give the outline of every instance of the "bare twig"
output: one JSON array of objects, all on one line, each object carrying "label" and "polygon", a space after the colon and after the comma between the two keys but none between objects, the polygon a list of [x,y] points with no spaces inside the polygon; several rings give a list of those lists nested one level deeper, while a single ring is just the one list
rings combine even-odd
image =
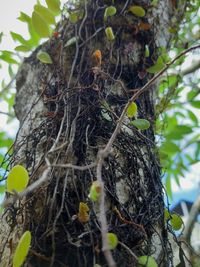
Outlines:
[{"label": "bare twig", "polygon": [[7,112],[0,111],[0,114],[3,115],[8,116],[12,118],[16,117],[12,114]]},{"label": "bare twig", "polygon": [[138,258],[130,248],[123,243],[119,241],[117,242],[131,254],[129,255],[132,255],[135,260],[138,261]]},{"label": "bare twig", "polygon": [[8,83],[9,84],[5,85],[6,86],[2,88],[0,92],[0,98],[5,92],[6,94],[6,90],[7,92],[12,85],[16,78],[16,75],[14,75]]},{"label": "bare twig", "polygon": [[96,165],[96,163],[92,163],[88,165],[84,166],[79,166],[75,165],[68,163],[70,164],[54,164],[50,165],[53,167],[64,168],[71,168],[73,169],[82,171],[90,169],[95,167]]}]

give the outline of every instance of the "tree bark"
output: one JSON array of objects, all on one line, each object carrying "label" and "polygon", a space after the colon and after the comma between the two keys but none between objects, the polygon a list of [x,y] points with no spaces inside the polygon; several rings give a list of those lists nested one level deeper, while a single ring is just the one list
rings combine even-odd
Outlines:
[{"label": "tree bark", "polygon": [[[20,123],[20,128],[15,142],[12,165],[21,164],[30,172],[30,185],[15,202],[5,209],[0,226],[1,261],[3,266],[11,265],[13,252],[24,230],[30,230],[32,234],[31,248],[24,266],[81,266],[108,265],[102,251],[100,210],[98,201],[94,202],[88,197],[92,182],[96,180],[97,174],[96,166],[100,151],[107,145],[117,124],[122,110],[134,92],[146,84],[152,76],[145,71],[156,61],[159,47],[169,48],[171,37],[168,28],[173,27],[174,17],[179,22],[185,9],[185,2],[182,1],[180,7],[174,7],[174,1],[160,0],[155,8],[147,0],[137,3],[146,10],[146,15],[142,18],[133,15],[127,9],[137,1],[114,1],[118,13],[104,22],[103,18],[105,9],[112,1],[91,1],[85,4],[79,3],[77,9],[84,10],[83,18],[73,25],[65,18],[59,25],[60,38],[54,37],[34,51],[30,57],[26,58],[18,73],[16,85],[17,89],[15,110]],[[120,242],[111,253],[117,266],[137,266],[137,260],[132,256],[152,255],[160,266],[172,266],[172,253],[168,240],[164,217],[163,189],[161,179],[161,171],[154,137],[155,119],[155,85],[148,90],[137,99],[138,113],[137,117],[149,120],[151,127],[144,131],[139,131],[129,124],[129,118],[125,118],[109,153],[103,161],[101,173],[104,185],[102,189],[105,194],[105,208],[108,231],[116,234]],[[53,65],[41,64],[36,58],[37,52],[41,49],[48,52],[53,60]],[[87,203],[89,210],[89,220],[85,223],[80,218],[79,202]],[[111,26],[116,39],[111,43],[106,39],[105,30],[107,26]],[[101,63],[94,53],[97,49],[101,51],[102,57]],[[150,56],[145,58],[145,46],[149,46]],[[70,45],[66,42],[74,38],[75,43]]]}]

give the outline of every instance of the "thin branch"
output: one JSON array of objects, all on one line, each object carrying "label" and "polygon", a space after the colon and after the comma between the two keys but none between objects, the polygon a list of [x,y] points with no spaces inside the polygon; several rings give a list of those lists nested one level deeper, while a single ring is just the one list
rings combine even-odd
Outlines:
[{"label": "thin branch", "polygon": [[68,163],[70,164],[54,164],[50,165],[53,167],[64,168],[71,168],[73,169],[82,171],[87,170],[93,168],[97,165],[96,163],[92,163],[88,165],[83,166],[79,166],[75,165]]},{"label": "thin branch", "polygon": [[185,224],[185,227],[183,232],[183,236],[182,236],[186,241],[186,242],[190,243],[190,240],[193,228],[194,228],[194,225],[198,215],[200,212],[200,195],[193,204],[191,209],[187,220]]},{"label": "thin branch", "polygon": [[8,89],[9,91],[9,89],[12,85],[16,78],[16,75],[14,75],[11,79],[9,83],[3,88],[1,89],[0,94],[0,98]]},{"label": "thin branch", "polygon": [[12,118],[16,117],[12,114],[7,112],[0,111],[0,114],[3,115],[8,116]]},{"label": "thin branch", "polygon": [[123,243],[119,241],[117,242],[131,254],[129,255],[132,255],[135,260],[138,261],[138,258],[130,248]]},{"label": "thin branch", "polygon": [[101,225],[102,245],[103,243],[102,249],[103,251],[109,267],[116,267],[116,264],[112,256],[112,254],[108,246],[107,234],[108,232],[108,227],[106,215],[105,204],[105,198],[104,183],[102,177],[102,169],[103,163],[105,159],[109,154],[113,144],[121,128],[127,110],[130,103],[134,101],[152,85],[157,81],[160,76],[173,64],[180,58],[189,52],[194,50],[198,48],[200,48],[200,45],[197,45],[185,50],[178,55],[151,79],[139,90],[134,93],[132,97],[129,100],[123,110],[120,116],[117,124],[116,127],[107,143],[104,149],[101,149],[98,154],[97,163],[96,174],[97,172],[97,179],[100,184],[102,189],[100,197],[100,215],[99,220]]}]

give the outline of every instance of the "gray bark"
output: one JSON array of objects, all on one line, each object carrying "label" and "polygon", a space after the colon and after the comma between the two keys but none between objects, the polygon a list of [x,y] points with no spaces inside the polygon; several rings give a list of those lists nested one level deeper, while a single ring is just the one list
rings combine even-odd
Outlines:
[{"label": "gray bark", "polygon": [[[15,111],[21,125],[16,140],[12,164],[22,164],[28,169],[31,178],[29,183],[36,186],[27,191],[21,199],[10,205],[12,209],[3,218],[0,226],[1,230],[2,266],[9,266],[13,251],[6,243],[12,243],[13,250],[24,230],[29,229],[32,233],[32,245],[25,266],[92,266],[96,263],[107,266],[101,250],[101,234],[99,228],[98,203],[93,203],[88,197],[89,191],[92,181],[96,180],[96,169],[92,167],[84,171],[73,168],[69,165],[84,166],[96,162],[98,151],[106,145],[116,125],[122,109],[132,94],[131,90],[141,88],[151,77],[148,73],[141,77],[142,72],[156,60],[158,47],[163,46],[168,48],[172,37],[168,31],[169,27],[173,25],[175,17],[179,21],[182,16],[182,11],[173,7],[170,1],[161,0],[155,9],[147,0],[138,4],[143,5],[147,13],[144,19],[138,18],[126,12],[122,13],[135,1],[128,1],[122,5],[121,1],[114,1],[119,15],[111,18],[107,24],[112,27],[116,37],[113,43],[108,42],[105,36],[102,17],[106,6],[99,1],[92,1],[84,7],[84,18],[75,25],[63,20],[60,27],[61,38],[57,39],[53,38],[36,50],[30,57],[25,59],[18,73]],[[128,118],[124,119],[124,124],[115,141],[109,155],[104,162],[102,176],[105,184],[106,202],[106,212],[109,232],[115,233],[120,241],[132,250],[135,255],[153,255],[160,266],[172,266],[172,258],[163,216],[164,208],[160,168],[154,136],[155,113],[154,115],[155,89],[152,87],[137,100],[138,110],[138,117],[150,120],[151,126],[148,130],[140,132],[128,124]],[[117,266],[136,266],[136,261],[120,243],[112,253]],[[85,224],[76,219],[80,202],[88,203],[90,219]],[[39,63],[35,56],[40,49],[47,51],[55,62],[52,66]],[[102,65],[97,67],[91,55],[98,48],[102,53]],[[137,25],[142,21],[151,25],[150,30],[138,30]],[[64,47],[68,40],[73,37],[78,38],[75,45]],[[149,46],[151,57],[144,59],[145,45]],[[21,212],[12,218],[12,213],[17,209]],[[58,167],[59,164],[68,164],[67,168]]]}]

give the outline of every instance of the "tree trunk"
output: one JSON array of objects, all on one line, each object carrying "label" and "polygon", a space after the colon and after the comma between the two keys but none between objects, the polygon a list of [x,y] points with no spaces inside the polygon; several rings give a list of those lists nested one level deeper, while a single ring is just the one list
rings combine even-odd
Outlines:
[{"label": "tree trunk", "polygon": [[[108,266],[102,250],[101,225],[99,202],[90,201],[89,194],[91,185],[97,176],[96,164],[99,156],[99,151],[103,149],[110,139],[123,109],[135,91],[143,87],[152,76],[145,71],[156,61],[159,47],[169,48],[171,36],[168,30],[173,27],[174,19],[180,20],[184,9],[183,1],[179,1],[181,8],[174,6],[174,1],[159,0],[156,7],[151,6],[148,0],[137,2],[146,12],[144,17],[136,17],[127,9],[137,1],[115,1],[116,15],[103,20],[105,8],[113,3],[110,1],[91,1],[86,4],[77,3],[77,10],[84,10],[83,18],[74,24],[65,19],[60,24],[59,29],[60,37],[53,37],[24,60],[17,77],[17,89],[15,110],[20,123],[20,128],[15,142],[12,165],[21,164],[30,172],[30,186],[21,194],[21,198],[6,209],[1,221],[1,266],[10,266],[14,249],[24,231],[29,229],[32,234],[31,248],[24,266],[70,266],[90,267],[96,264]],[[103,161],[103,167],[101,173],[104,184],[105,207],[108,231],[116,234],[120,243],[111,253],[117,266],[136,266],[137,262],[134,256],[151,255],[155,258],[159,266],[172,266],[172,255],[163,216],[164,205],[160,166],[154,137],[155,119],[155,86],[152,86],[136,100],[138,111],[137,117],[150,121],[150,129],[139,131],[129,124],[129,120],[126,116],[109,153]],[[36,55],[41,49],[49,53],[54,62],[51,66],[37,61]],[[85,221],[80,215],[79,202],[87,203],[89,210],[89,220],[85,212]],[[112,27],[115,37],[113,42],[108,41],[105,34],[105,27]],[[148,45],[150,56],[145,58],[145,49]],[[69,46],[69,40],[76,40]]]}]

